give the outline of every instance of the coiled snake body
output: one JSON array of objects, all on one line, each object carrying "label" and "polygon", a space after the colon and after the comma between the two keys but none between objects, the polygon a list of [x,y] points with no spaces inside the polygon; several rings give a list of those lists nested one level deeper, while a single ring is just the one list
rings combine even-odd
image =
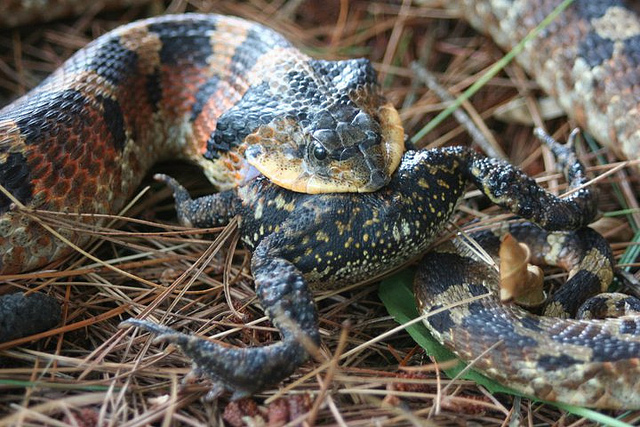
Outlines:
[{"label": "coiled snake body", "polygon": [[[511,233],[518,241],[527,243],[532,252],[534,264],[566,265],[571,278],[557,290],[546,304],[542,315],[535,315],[513,304],[506,304],[500,300],[499,274],[468,242],[458,239],[433,249],[422,259],[415,281],[416,300],[422,314],[429,314],[424,323],[436,338],[465,361],[473,361],[473,368],[522,393],[543,399],[585,406],[612,408],[637,408],[640,404],[640,337],[637,332],[640,327],[640,304],[637,299],[621,294],[607,294],[606,300],[591,299],[581,305],[589,296],[605,292],[611,282],[612,258],[608,245],[602,237],[589,228],[570,233],[546,233],[531,224],[514,224],[501,231]],[[500,244],[500,235],[485,232],[473,235],[475,241],[496,260]],[[589,318],[590,314],[581,319],[565,318],[578,312],[596,313],[595,305],[611,304],[620,317],[606,320]],[[470,303],[460,303],[473,300],[480,296],[486,296]]]},{"label": "coiled snake body", "polygon": [[[578,320],[536,316],[516,307],[509,307],[500,302],[497,272],[464,244],[457,240],[435,250],[425,257],[416,281],[416,299],[424,314],[453,304],[451,309],[425,320],[425,324],[439,340],[465,360],[474,362],[475,368],[521,392],[545,399],[590,406],[623,408],[640,407],[640,340],[637,333],[640,322],[638,300],[622,298],[610,303],[618,313],[630,313],[619,319],[597,320]],[[640,158],[640,18],[629,2],[610,0],[576,0],[534,39],[527,43],[516,59],[537,81],[546,92],[555,97],[566,112],[582,126],[621,157],[633,160]],[[538,1],[460,0],[462,14],[474,27],[488,34],[504,49],[511,49],[541,22],[561,1]],[[530,227],[524,226],[511,231],[529,244],[538,263],[563,264],[576,273],[580,264],[593,275],[592,294],[605,291],[608,283],[606,262],[587,256],[584,261],[575,253],[567,260],[568,254],[560,246],[583,246],[597,252],[605,244],[586,232],[566,236],[538,234],[532,239]],[[587,285],[575,286],[575,277],[553,297],[573,307],[560,310],[562,316],[575,315]],[[478,236],[483,246],[495,256],[497,252],[495,239]],[[456,307],[456,303],[489,292],[490,297],[473,303]]]},{"label": "coiled snake body", "polygon": [[[358,60],[335,63],[313,60],[302,55],[277,34],[245,21],[217,16],[189,15],[151,19],[117,29],[78,53],[39,87],[0,112],[0,182],[16,199],[0,196],[0,272],[8,273],[37,268],[66,253],[66,249],[10,204],[68,212],[116,213],[138,183],[143,172],[159,158],[182,156],[198,162],[223,192],[193,201],[174,180],[162,178],[173,187],[182,222],[198,226],[218,225],[238,214],[242,240],[254,253],[251,266],[261,304],[283,336],[283,341],[263,348],[231,349],[145,321],[132,320],[126,324],[142,327],[181,347],[202,371],[237,397],[250,394],[289,375],[308,356],[308,349],[319,343],[316,312],[309,289],[341,282],[352,282],[393,269],[424,251],[452,213],[467,181],[472,182],[496,203],[551,230],[580,229],[595,217],[595,199],[589,189],[579,189],[564,201],[550,195],[512,166],[461,148],[406,153],[402,159],[403,137],[397,114],[380,96],[370,64]],[[517,347],[521,338],[533,349],[549,333],[567,337],[552,354],[538,351],[523,356],[531,360],[519,377],[496,375],[512,385],[535,378],[535,369],[575,367],[585,375],[567,383],[560,378],[546,378],[526,393],[593,406],[639,407],[636,318],[612,321],[611,327],[581,322],[580,338],[571,341],[573,327],[545,328],[525,316],[514,316],[504,328],[517,329],[517,333],[497,338]],[[442,282],[435,298],[420,288],[430,280],[420,275],[416,294],[423,308],[455,302],[455,285],[470,290],[475,272],[483,271],[464,250],[449,249],[460,262],[474,264],[454,282]],[[452,310],[432,329],[467,357],[483,346],[470,344],[470,326]],[[595,119],[584,122],[598,136],[634,156],[634,134],[618,123],[598,134]],[[584,172],[571,149],[551,144],[574,189],[585,183]],[[605,383],[600,371],[623,372],[622,383]],[[594,101],[572,104],[579,118],[591,112]],[[610,359],[598,360],[602,340],[617,350]],[[470,319],[488,306],[469,305],[464,315]],[[607,281],[581,263],[580,271],[596,276],[598,286]],[[566,73],[556,81],[581,90]],[[609,392],[611,385],[632,396],[626,400]],[[581,388],[576,401],[566,394],[581,387],[606,391],[588,392]],[[82,244],[83,237],[66,231],[65,237]],[[604,248],[592,256],[605,261],[609,256]],[[602,263],[603,275],[611,275],[611,264]],[[424,262],[439,273],[444,264]],[[523,352],[508,353],[514,365]],[[495,371],[496,361],[478,365]],[[594,11],[579,0],[574,7]],[[633,338],[624,344],[618,337],[625,334]],[[592,78],[602,71],[595,66],[590,69]],[[505,357],[492,352],[488,358]]]},{"label": "coiled snake body", "polygon": [[[506,306],[500,301],[497,272],[466,244],[457,240],[437,248],[423,259],[415,284],[417,302],[423,314],[437,312],[424,322],[437,339],[466,361],[474,361],[474,368],[522,392],[544,399],[597,407],[625,408],[640,407],[640,340],[637,333],[639,323],[637,299],[619,298],[613,311],[630,314],[619,319],[597,320],[578,320],[536,316],[517,307]],[[546,92],[555,97],[566,112],[582,126],[621,157],[633,160],[640,158],[640,19],[628,2],[612,0],[576,0],[535,38],[527,43],[516,59],[537,81]],[[531,226],[514,227],[511,232],[531,246],[537,264],[563,264],[574,273],[582,268],[582,276],[591,276],[592,285],[575,286],[575,276],[553,298],[571,306],[560,309],[561,316],[575,315],[586,288],[592,287],[591,294],[605,291],[609,282],[606,258],[574,253],[570,256],[561,246],[584,247],[603,254],[604,242],[586,231],[567,235],[532,233]],[[460,0],[457,4],[465,18],[476,28],[488,34],[504,49],[509,50],[517,44],[562,2],[551,0],[529,1]],[[499,243],[494,236],[478,235],[481,245],[495,257]],[[456,304],[482,294],[491,296],[469,304]]]}]

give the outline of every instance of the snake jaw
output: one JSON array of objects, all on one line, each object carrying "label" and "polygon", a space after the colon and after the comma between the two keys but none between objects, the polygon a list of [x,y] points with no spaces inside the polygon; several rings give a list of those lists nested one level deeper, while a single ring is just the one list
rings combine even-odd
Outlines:
[{"label": "snake jaw", "polygon": [[398,113],[391,104],[384,104],[372,115],[362,110],[354,110],[348,122],[344,120],[338,121],[328,114],[320,115],[311,125],[304,127],[297,121],[291,118],[278,118],[260,127],[246,137],[244,155],[246,162],[279,186],[297,192],[310,194],[354,192],[362,193],[375,191],[386,185],[399,165],[404,151],[404,132]]}]

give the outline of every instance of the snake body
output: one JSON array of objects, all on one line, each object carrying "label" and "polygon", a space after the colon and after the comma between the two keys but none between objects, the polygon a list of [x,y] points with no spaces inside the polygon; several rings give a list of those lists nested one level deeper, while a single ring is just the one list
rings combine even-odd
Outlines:
[{"label": "snake body", "polygon": [[[640,408],[640,318],[637,299],[619,298],[610,304],[621,317],[613,319],[573,319],[533,315],[520,307],[501,303],[498,272],[467,245],[457,240],[437,248],[423,258],[415,284],[417,303],[423,314],[437,312],[423,322],[437,339],[478,370],[520,392],[543,399],[599,408]],[[614,0],[576,0],[535,38],[526,44],[516,59],[547,93],[553,96],[571,117],[620,157],[633,160],[640,158],[640,18],[630,2]],[[559,310],[563,317],[576,314],[579,304],[586,296],[606,291],[610,281],[609,250],[602,238],[589,230],[565,234],[548,234],[530,226],[513,227],[511,232],[529,244],[541,264],[564,264],[578,271],[582,265],[581,278],[574,278],[553,297],[556,305],[572,305],[571,309]],[[556,0],[460,0],[459,5],[464,18],[479,30],[491,36],[497,44],[509,51],[541,22],[562,1]],[[499,241],[495,237],[475,236],[489,253],[496,257]],[[461,302],[483,294],[490,296],[468,304]],[[580,246],[591,248],[592,253],[569,250]]]},{"label": "snake body", "polygon": [[[632,160],[640,158],[640,19],[637,8],[631,1],[615,0],[575,0],[567,9],[553,20],[536,38],[525,44],[523,51],[516,56],[516,60],[531,74],[545,91],[556,99],[564,110],[580,125],[620,157]],[[506,50],[510,50],[517,44],[562,2],[558,0],[460,0],[459,5],[464,18],[479,30],[490,35],[496,43]]]},{"label": "snake body", "polygon": [[[189,14],[153,18],[126,25],[104,35],[73,55],[65,64],[28,94],[0,110],[0,184],[13,198],[0,193],[0,274],[16,273],[40,267],[68,253],[69,247],[13,206],[67,213],[112,214],[122,208],[151,165],[160,160],[183,158],[200,164],[211,181],[222,190],[241,184],[260,172],[285,188],[306,193],[372,191],[384,185],[398,165],[404,148],[404,134],[396,110],[382,98],[371,64],[365,60],[332,61],[312,60],[291,45],[283,36],[256,23],[226,16]],[[59,230],[63,238],[82,246],[87,236],[71,230]]]},{"label": "snake body", "polygon": [[[592,303],[587,298],[606,291],[611,282],[613,259],[608,244],[599,234],[588,228],[573,232],[548,233],[529,223],[512,225],[501,231],[511,233],[517,240],[528,244],[535,264],[562,265],[571,270],[571,279],[555,292],[540,315],[533,314],[514,304],[506,304],[500,300],[500,274],[468,244],[458,239],[437,247],[422,259],[415,281],[416,300],[422,314],[429,315],[424,322],[433,335],[462,359],[473,364],[473,368],[522,393],[546,400],[599,408],[627,409],[640,407],[640,309],[639,300],[626,296],[613,301],[621,317],[604,319],[578,319],[565,317],[580,311],[581,302]],[[500,241],[499,234],[485,232],[472,237],[493,257],[497,258]]]}]

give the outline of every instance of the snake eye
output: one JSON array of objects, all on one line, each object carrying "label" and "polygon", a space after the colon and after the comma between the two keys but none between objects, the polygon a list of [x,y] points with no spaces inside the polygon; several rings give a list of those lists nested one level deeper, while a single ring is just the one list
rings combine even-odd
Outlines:
[{"label": "snake eye", "polygon": [[327,158],[328,154],[326,149],[325,148],[325,147],[320,144],[316,143],[313,148],[313,154],[316,159],[316,160],[321,161]]}]

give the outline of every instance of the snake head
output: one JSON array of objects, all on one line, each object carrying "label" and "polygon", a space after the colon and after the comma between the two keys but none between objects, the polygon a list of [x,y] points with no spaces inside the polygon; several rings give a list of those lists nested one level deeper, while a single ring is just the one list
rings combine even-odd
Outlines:
[{"label": "snake head", "polygon": [[[381,125],[364,111],[355,111],[350,121],[338,121],[328,113],[305,128],[297,121],[291,118],[277,119],[248,136],[245,157],[249,163],[276,184],[293,191],[311,194],[335,192],[369,192],[377,190],[387,184],[400,161],[404,149],[402,128],[389,127],[397,133],[391,143],[388,130],[383,133]],[[398,116],[392,106],[390,112]]]},{"label": "snake head", "polygon": [[404,131],[396,109],[382,97],[371,64],[365,60],[333,61],[310,60],[303,63],[298,62],[281,67],[286,73],[267,76],[261,84],[254,85],[246,92],[241,101],[218,120],[217,127],[208,144],[208,156],[215,159],[222,152],[235,146],[247,164],[233,169],[245,171],[248,164],[277,185],[290,190],[309,194],[347,192],[373,192],[386,185],[399,164],[404,150]]}]

